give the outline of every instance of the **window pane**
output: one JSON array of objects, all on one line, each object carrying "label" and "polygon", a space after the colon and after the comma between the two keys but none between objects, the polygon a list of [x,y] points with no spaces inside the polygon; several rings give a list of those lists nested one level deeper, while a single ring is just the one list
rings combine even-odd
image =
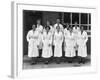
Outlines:
[{"label": "window pane", "polygon": [[88,30],[88,26],[83,26],[84,31],[85,30]]},{"label": "window pane", "polygon": [[82,13],[81,16],[81,24],[88,24],[88,14],[86,13]]},{"label": "window pane", "polygon": [[87,32],[87,35],[91,35],[91,32]]},{"label": "window pane", "polygon": [[79,13],[72,13],[72,23],[73,25],[76,21],[79,25]]},{"label": "window pane", "polygon": [[89,12],[89,24],[91,24],[91,14]]},{"label": "window pane", "polygon": [[91,30],[91,26],[89,26],[89,30]]},{"label": "window pane", "polygon": [[70,13],[64,13],[64,23],[70,23]]}]

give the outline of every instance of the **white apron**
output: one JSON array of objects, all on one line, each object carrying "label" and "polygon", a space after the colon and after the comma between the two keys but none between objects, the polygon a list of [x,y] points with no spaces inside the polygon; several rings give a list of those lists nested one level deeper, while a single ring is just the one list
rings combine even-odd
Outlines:
[{"label": "white apron", "polygon": [[42,57],[47,58],[51,57],[52,55],[52,32],[48,32],[48,35],[47,32],[44,30],[42,37],[43,48],[42,53]]},{"label": "white apron", "polygon": [[87,33],[84,31],[83,31],[82,35],[81,32],[82,31],[78,32],[78,36],[77,43],[79,47],[78,48],[78,56],[85,57],[87,57],[87,48],[86,43],[88,39]]},{"label": "white apron", "polygon": [[38,57],[39,55],[38,51],[38,47],[37,47],[39,44],[39,40],[38,35],[39,35],[38,31],[34,31],[33,33],[33,30],[30,30],[27,35],[28,47],[28,57]]},{"label": "white apron", "polygon": [[64,34],[65,39],[64,43],[65,41],[65,47],[64,45],[65,49],[65,56],[68,57],[74,57],[75,55],[75,39],[73,31],[71,34],[68,30],[67,32],[63,32],[67,34]]},{"label": "white apron", "polygon": [[54,57],[61,57],[62,55],[62,46],[63,38],[63,34],[60,30],[59,34],[57,31],[55,31],[54,36],[54,47],[55,45],[54,52]]}]

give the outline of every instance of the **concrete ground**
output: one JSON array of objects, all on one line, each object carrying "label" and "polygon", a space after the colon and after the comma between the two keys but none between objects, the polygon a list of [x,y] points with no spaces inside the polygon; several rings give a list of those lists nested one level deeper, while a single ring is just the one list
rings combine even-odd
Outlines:
[{"label": "concrete ground", "polygon": [[48,64],[44,64],[42,60],[42,58],[40,58],[38,63],[34,65],[31,65],[31,58],[29,58],[26,54],[23,59],[23,69],[36,69],[47,68],[51,68],[64,67],[77,67],[86,66],[90,66],[90,56],[89,55],[87,56],[85,64],[81,64],[83,63],[79,64],[77,61],[77,58],[74,59],[73,63],[71,63],[65,62],[67,63],[63,62],[63,58],[60,64],[57,64],[53,61],[52,61]]}]

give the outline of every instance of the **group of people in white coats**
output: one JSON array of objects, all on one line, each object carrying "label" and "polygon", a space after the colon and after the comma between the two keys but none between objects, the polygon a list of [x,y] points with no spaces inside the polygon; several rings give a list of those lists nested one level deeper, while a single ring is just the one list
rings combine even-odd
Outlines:
[{"label": "group of people in white coats", "polygon": [[84,58],[87,57],[87,48],[86,43],[88,39],[88,37],[86,31],[83,30],[83,26],[79,27],[77,26],[77,22],[75,22],[75,26],[73,28],[68,25],[67,26],[65,29],[61,23],[60,24],[60,19],[57,19],[57,23],[53,26],[51,26],[49,21],[48,20],[45,27],[43,27],[40,23],[42,22],[39,20],[37,20],[37,25],[32,25],[32,30],[29,30],[28,35],[27,33],[28,49],[28,57],[32,58],[32,63],[30,64],[35,64],[39,61],[37,61],[40,54],[39,50],[42,49],[42,52],[41,57],[43,58],[43,62],[46,64],[48,64],[53,58],[54,60],[58,65],[61,61],[62,60],[60,60],[63,55],[63,49],[61,48],[64,48],[64,56],[65,60],[64,62],[68,61],[68,63],[72,63],[73,61],[73,59],[76,55],[76,50],[77,52],[77,56],[79,56],[79,61],[78,61],[79,63],[83,62],[83,63],[85,62]]}]

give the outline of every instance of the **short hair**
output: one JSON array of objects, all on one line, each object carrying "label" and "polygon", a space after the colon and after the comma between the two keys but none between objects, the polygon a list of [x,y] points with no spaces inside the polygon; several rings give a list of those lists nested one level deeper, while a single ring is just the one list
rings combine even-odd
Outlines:
[{"label": "short hair", "polygon": [[50,26],[46,26],[45,29],[48,28],[49,28],[50,31]]}]

